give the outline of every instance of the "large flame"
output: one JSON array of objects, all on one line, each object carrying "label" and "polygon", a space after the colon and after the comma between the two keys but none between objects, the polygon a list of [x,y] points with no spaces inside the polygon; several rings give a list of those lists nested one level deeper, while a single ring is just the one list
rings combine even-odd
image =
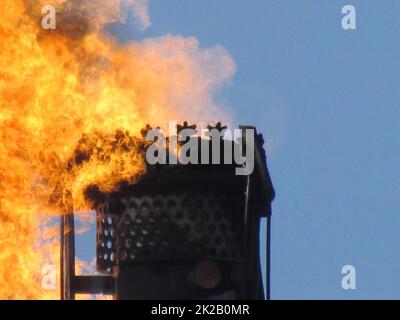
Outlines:
[{"label": "large flame", "polygon": [[[162,126],[170,120],[186,120],[201,122],[226,118],[213,99],[216,90],[233,75],[235,66],[228,53],[220,46],[209,49],[200,49],[196,38],[183,38],[170,35],[122,45],[103,29],[105,25],[134,17],[142,29],[150,25],[144,0],[52,0],[57,9],[57,30],[43,30],[41,26],[42,8],[49,3],[45,0],[1,0],[0,13],[0,299],[28,299],[59,298],[58,290],[46,290],[41,287],[42,267],[47,264],[58,265],[58,245],[56,232],[49,227],[43,231],[43,221],[60,213],[59,203],[51,200],[60,190],[67,189],[72,192],[75,211],[84,211],[88,209],[84,196],[87,187],[94,184],[104,191],[114,190],[121,180],[132,182],[145,170],[141,152],[140,130],[148,123]],[[48,241],[45,245],[41,237],[44,233]]]}]

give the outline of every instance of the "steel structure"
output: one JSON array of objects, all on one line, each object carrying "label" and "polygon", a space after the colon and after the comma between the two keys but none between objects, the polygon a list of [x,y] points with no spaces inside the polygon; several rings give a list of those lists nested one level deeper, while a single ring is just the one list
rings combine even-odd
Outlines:
[{"label": "steel structure", "polygon": [[[248,176],[235,176],[235,165],[159,165],[149,166],[147,172],[136,184],[122,186],[118,192],[103,194],[94,199],[97,216],[97,268],[104,276],[76,276],[75,271],[74,211],[70,200],[61,219],[61,299],[74,300],[76,294],[111,294],[117,299],[270,299],[271,203],[275,196],[267,166],[262,135],[258,135],[253,127],[241,126],[241,130],[254,129],[255,135],[255,170]],[[266,289],[263,285],[260,256],[260,223],[262,218],[266,218]],[[244,140],[236,143],[246,144]]]}]

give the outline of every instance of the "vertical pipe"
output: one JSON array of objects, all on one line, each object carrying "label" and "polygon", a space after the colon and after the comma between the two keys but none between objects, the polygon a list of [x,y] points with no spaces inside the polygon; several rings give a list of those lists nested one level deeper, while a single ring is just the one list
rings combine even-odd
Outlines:
[{"label": "vertical pipe", "polygon": [[60,216],[60,299],[64,301],[65,296],[64,294],[66,285],[64,277],[65,272],[64,261],[64,246],[65,248],[64,239],[65,241],[63,234],[64,236],[65,230],[64,232],[65,226],[65,217],[63,213],[61,213]]},{"label": "vertical pipe", "polygon": [[272,217],[270,213],[267,217],[266,226],[266,298],[267,300],[271,300],[271,219]]},{"label": "vertical pipe", "polygon": [[[255,171],[247,176],[246,183],[244,223],[244,242],[243,261],[244,271],[242,295],[241,299],[264,299],[264,295],[262,287],[263,282],[262,279],[260,262],[259,239],[256,235],[259,235],[260,227],[260,220],[255,211],[254,198],[253,192],[257,190],[254,188]],[[254,127],[244,126],[240,126],[242,133],[242,145],[244,153],[247,153],[246,136],[246,129],[250,129],[254,130],[254,155],[258,170],[260,170],[262,163],[262,158],[259,152],[259,148],[256,131]],[[254,283],[254,275],[257,274],[257,283]],[[260,176],[263,172],[261,169]]]},{"label": "vertical pipe", "polygon": [[249,225],[250,197],[251,175],[249,175],[246,180],[246,189],[245,202],[243,234],[243,238],[242,259],[243,263],[242,264],[244,269],[243,276],[241,299],[248,299],[249,271],[250,273],[249,266],[249,257],[250,259],[249,250],[249,243],[250,245],[249,236]]},{"label": "vertical pipe", "polygon": [[75,300],[75,294],[73,288],[73,282],[75,278],[75,241],[74,236],[75,232],[74,223],[74,215],[72,205],[71,193],[67,193],[66,200],[64,204],[64,212],[61,216],[60,234],[61,238],[60,255],[61,260],[60,263],[60,267],[61,275],[60,273],[61,283],[61,300]]}]

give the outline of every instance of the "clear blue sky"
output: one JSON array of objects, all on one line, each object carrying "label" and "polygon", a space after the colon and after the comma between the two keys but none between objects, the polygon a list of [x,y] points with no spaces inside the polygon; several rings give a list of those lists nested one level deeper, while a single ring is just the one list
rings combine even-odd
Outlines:
[{"label": "clear blue sky", "polygon": [[[150,14],[153,24],[148,30],[133,37],[150,37],[170,34],[197,37],[204,48],[220,43],[230,52],[236,62],[238,70],[232,82],[223,93],[223,98],[234,111],[237,122],[256,125],[268,141],[269,167],[277,193],[273,208],[272,299],[321,299],[400,298],[400,136],[400,31],[400,2],[396,0],[273,0],[152,0],[150,4]],[[346,4],[353,4],[357,10],[357,31],[344,31],[341,27],[341,7]],[[357,272],[357,290],[345,292],[341,287],[341,267],[347,264],[355,265]],[[78,254],[85,257],[89,255],[89,234],[78,238]]]}]

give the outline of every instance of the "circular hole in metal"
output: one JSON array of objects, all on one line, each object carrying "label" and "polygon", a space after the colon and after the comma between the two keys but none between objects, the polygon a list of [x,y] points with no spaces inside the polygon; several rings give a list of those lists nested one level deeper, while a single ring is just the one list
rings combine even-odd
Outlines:
[{"label": "circular hole in metal", "polygon": [[130,239],[126,239],[125,242],[125,247],[128,248],[128,249],[132,247],[132,240]]},{"label": "circular hole in metal", "polygon": [[129,207],[130,211],[134,211],[135,212],[138,208],[138,206],[135,200],[131,200],[130,205],[129,203]]},{"label": "circular hole in metal", "polygon": [[149,201],[146,200],[141,204],[140,209],[140,213],[142,217],[148,217],[150,214],[150,210],[151,206],[149,202]]},{"label": "circular hole in metal", "polygon": [[103,256],[104,260],[108,260],[108,255],[106,252]]},{"label": "circular hole in metal", "polygon": [[107,219],[107,223],[110,225],[112,225],[113,221],[112,217],[109,216]]},{"label": "circular hole in metal", "polygon": [[107,243],[107,248],[110,249],[112,248],[112,243],[113,242],[109,241]]},{"label": "circular hole in metal", "polygon": [[123,262],[124,261],[127,259],[127,252],[123,250],[123,252],[122,250],[120,254],[120,258]]},{"label": "circular hole in metal", "polygon": [[150,233],[145,229],[143,229],[142,232],[143,235],[147,235]]},{"label": "circular hole in metal", "polygon": [[153,212],[154,216],[158,218],[162,216],[163,214],[163,204],[161,200],[155,200],[153,206]]},{"label": "circular hole in metal", "polygon": [[127,233],[127,231],[126,227],[121,227],[119,233],[120,231],[120,235],[122,238],[126,237]]},{"label": "circular hole in metal", "polygon": [[106,238],[108,235],[109,234],[107,229],[104,229],[103,233]]},{"label": "circular hole in metal", "polygon": [[136,258],[136,256],[134,252],[131,252],[129,256],[130,258],[130,260],[135,260]]},{"label": "circular hole in metal", "polygon": [[126,215],[124,218],[124,222],[127,226],[128,225],[130,224],[132,219],[131,218],[129,215]]},{"label": "circular hole in metal", "polygon": [[114,262],[115,260],[115,253],[114,252],[110,254],[110,261]]},{"label": "circular hole in metal", "polygon": [[130,227],[129,228],[129,232],[130,236],[135,236],[136,235],[136,231],[134,227],[132,226]]},{"label": "circular hole in metal", "polygon": [[136,243],[136,247],[140,248],[143,247],[143,242],[141,241],[137,241]]},{"label": "circular hole in metal", "polygon": [[167,241],[162,241],[161,245],[162,243],[162,246],[167,247],[169,247],[169,242]]}]

